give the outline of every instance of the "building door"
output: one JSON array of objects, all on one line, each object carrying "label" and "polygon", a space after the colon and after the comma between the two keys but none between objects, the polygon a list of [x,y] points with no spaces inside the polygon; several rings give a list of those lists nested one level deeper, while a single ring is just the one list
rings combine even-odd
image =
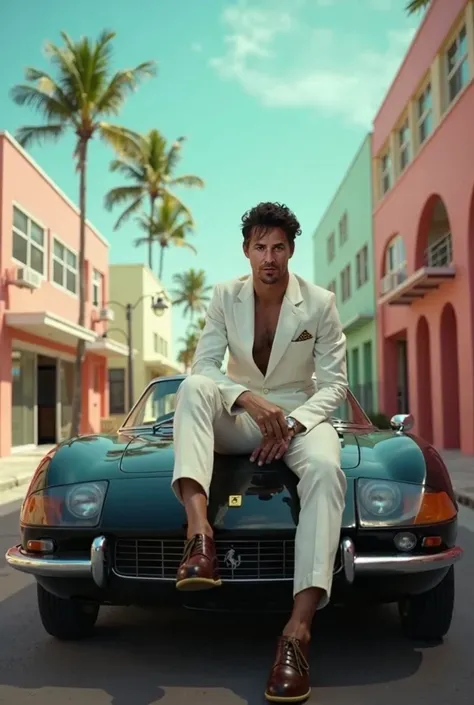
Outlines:
[{"label": "building door", "polygon": [[359,402],[361,402],[360,372],[359,357],[359,348],[357,347],[352,349],[351,354],[351,371],[352,375],[351,380],[351,384],[352,392]]},{"label": "building door", "polygon": [[74,363],[62,360],[60,360],[58,373],[59,379],[59,392],[58,417],[58,436],[60,442],[70,437],[72,422],[72,410],[74,383]]},{"label": "building door", "polygon": [[11,430],[12,442],[12,447],[18,447],[36,444],[35,424],[36,388],[36,354],[28,351],[13,349],[12,354],[12,426]]},{"label": "building door", "polygon": [[363,344],[363,371],[364,369],[363,390],[364,390],[362,403],[365,411],[368,413],[372,413],[374,409],[373,398],[373,379],[372,356],[372,341],[368,341]]},{"label": "building door", "polygon": [[407,340],[398,340],[397,343],[397,413],[409,413],[408,374],[408,365],[407,344]]},{"label": "building door", "polygon": [[57,438],[57,430],[56,426],[57,416],[57,360],[43,355],[38,355],[37,370],[37,381],[38,429],[38,444],[52,444],[56,442]]}]

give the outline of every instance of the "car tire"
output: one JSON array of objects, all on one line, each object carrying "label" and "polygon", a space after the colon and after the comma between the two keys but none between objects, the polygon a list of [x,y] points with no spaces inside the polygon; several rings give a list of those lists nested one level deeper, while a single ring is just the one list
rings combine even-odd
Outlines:
[{"label": "car tire", "polygon": [[405,598],[399,602],[399,613],[401,621],[402,630],[405,636],[414,640],[441,640],[446,635],[450,628],[453,616],[455,597],[455,586],[454,567],[451,566],[447,574],[438,585],[427,592]]},{"label": "car tire", "polygon": [[93,603],[88,603],[61,598],[45,590],[41,585],[37,584],[37,596],[39,612],[43,626],[48,634],[60,640],[69,641],[82,639],[92,635],[98,616],[100,605]]}]

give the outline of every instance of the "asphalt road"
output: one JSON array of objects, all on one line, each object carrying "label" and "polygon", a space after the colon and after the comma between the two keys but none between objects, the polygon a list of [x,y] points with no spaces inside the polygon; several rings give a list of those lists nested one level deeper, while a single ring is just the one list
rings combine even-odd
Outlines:
[{"label": "asphalt road", "polygon": [[[274,642],[282,623],[280,618],[231,618],[187,612],[163,615],[145,610],[108,608],[103,609],[94,639],[80,643],[58,643],[45,634],[37,616],[34,580],[9,569],[3,559],[6,548],[17,540],[18,501],[0,507],[0,703],[11,705],[101,705],[262,705],[267,672],[274,655]],[[409,642],[400,637],[396,612],[391,608],[361,611],[352,615],[345,609],[320,614],[311,657],[313,693],[309,703],[328,705],[472,705],[474,615],[472,589],[474,578],[474,511],[461,507],[460,541],[466,551],[464,560],[457,566],[457,608],[452,628],[444,644],[429,647]]]}]

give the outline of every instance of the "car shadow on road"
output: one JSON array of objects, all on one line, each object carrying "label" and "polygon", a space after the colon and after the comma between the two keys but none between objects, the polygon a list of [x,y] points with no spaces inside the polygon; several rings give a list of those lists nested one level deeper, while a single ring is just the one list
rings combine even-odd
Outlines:
[{"label": "car shadow on road", "polygon": [[[103,608],[92,640],[73,643],[55,641],[44,632],[36,612],[36,591],[33,584],[0,603],[0,622],[5,638],[0,645],[0,694],[4,686],[34,691],[43,688],[103,690],[111,697],[111,705],[151,705],[164,700],[175,703],[185,701],[171,692],[186,689],[186,699],[193,704],[235,702],[235,696],[248,705],[261,705],[266,680],[274,655],[275,641],[284,623],[284,616],[265,614],[263,605],[260,615],[209,614],[186,610],[161,612],[135,608]],[[383,684],[409,678],[420,668],[423,657],[418,645],[401,637],[397,615],[393,608],[364,609],[330,608],[318,614],[310,659],[313,689]],[[191,697],[188,689],[197,689]]]}]

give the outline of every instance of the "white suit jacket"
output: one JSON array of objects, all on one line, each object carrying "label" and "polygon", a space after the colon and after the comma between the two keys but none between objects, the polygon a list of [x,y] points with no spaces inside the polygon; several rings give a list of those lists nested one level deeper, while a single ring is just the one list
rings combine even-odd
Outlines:
[{"label": "white suit jacket", "polygon": [[[347,396],[346,341],[336,307],[334,294],[291,273],[284,298],[266,374],[262,374],[253,359],[255,297],[251,275],[217,284],[207,311],[206,322],[195,353],[191,374],[202,374],[214,380],[220,391],[225,409],[232,415],[243,411],[235,405],[236,398],[246,390],[257,393],[282,408],[286,414],[290,414],[306,428],[305,434],[322,421],[327,420]],[[229,355],[226,375],[221,370],[227,348]],[[295,342],[304,333],[302,340]]]}]

